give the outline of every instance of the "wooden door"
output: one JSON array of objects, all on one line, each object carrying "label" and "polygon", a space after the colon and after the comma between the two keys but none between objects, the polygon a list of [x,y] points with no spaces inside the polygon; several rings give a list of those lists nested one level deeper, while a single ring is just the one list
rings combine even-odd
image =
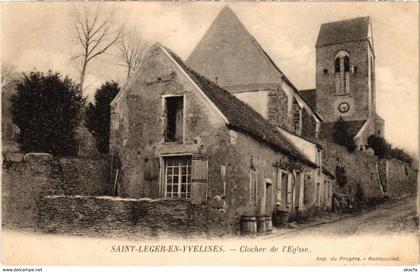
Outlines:
[{"label": "wooden door", "polygon": [[279,210],[286,210],[287,208],[288,191],[289,175],[287,172],[280,169],[278,169],[277,183],[276,190],[276,204]]},{"label": "wooden door", "polygon": [[266,179],[265,188],[265,215],[271,216],[272,212],[272,210],[273,204],[272,206],[273,200],[273,192],[272,188],[273,188],[271,179]]}]

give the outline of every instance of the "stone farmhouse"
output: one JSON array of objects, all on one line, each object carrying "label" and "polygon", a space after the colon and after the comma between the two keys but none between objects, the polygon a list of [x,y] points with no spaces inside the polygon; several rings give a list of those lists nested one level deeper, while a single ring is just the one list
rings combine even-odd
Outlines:
[{"label": "stone farmhouse", "polygon": [[159,43],[154,44],[145,56],[139,69],[111,104],[111,147],[116,195],[127,198],[186,199],[192,203],[206,207],[227,231],[238,231],[241,216],[268,216],[270,221],[278,221],[290,216],[306,216],[318,211],[330,211],[332,206],[332,195],[336,185],[334,169],[323,164],[324,147],[319,139],[331,139],[333,124],[340,116],[351,125],[357,144],[362,148],[370,134],[384,135],[384,121],[375,112],[375,57],[371,23],[369,17],[322,24],[316,44],[316,90],[298,90],[253,37],[230,8],[225,6],[186,61]]}]

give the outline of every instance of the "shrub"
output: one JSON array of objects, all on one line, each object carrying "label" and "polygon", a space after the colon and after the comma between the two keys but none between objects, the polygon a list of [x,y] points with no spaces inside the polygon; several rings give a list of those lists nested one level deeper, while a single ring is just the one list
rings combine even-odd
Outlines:
[{"label": "shrub", "polygon": [[94,136],[96,140],[96,146],[98,151],[102,153],[108,153],[109,149],[110,129],[110,104],[111,102],[119,92],[120,88],[117,82],[112,81],[104,83],[96,92],[95,95],[95,104],[89,103],[86,112],[86,126],[89,130]]},{"label": "shrub", "polygon": [[403,150],[398,148],[392,148],[389,152],[389,156],[392,158],[400,160],[409,164],[411,164],[413,160],[413,157]]},{"label": "shrub", "polygon": [[367,141],[368,145],[368,146],[374,150],[376,156],[380,158],[393,158],[410,164],[413,160],[413,157],[403,150],[398,148],[392,148],[392,145],[386,141],[383,137],[375,135],[370,135]]},{"label": "shrub", "polygon": [[374,150],[375,155],[379,157],[380,158],[384,158],[388,157],[389,153],[391,149],[391,146],[383,137],[375,135],[371,135],[370,137],[369,135],[367,142],[368,146]]},{"label": "shrub", "polygon": [[13,122],[19,127],[20,131],[17,141],[21,150],[25,152],[45,152],[57,155],[76,155],[78,144],[76,138],[76,129],[80,122],[80,112],[84,105],[85,101],[80,92],[78,84],[67,77],[63,78],[59,73],[52,73],[51,71],[46,74],[36,71],[24,75],[17,83],[17,93],[10,98],[11,104],[11,110]]}]

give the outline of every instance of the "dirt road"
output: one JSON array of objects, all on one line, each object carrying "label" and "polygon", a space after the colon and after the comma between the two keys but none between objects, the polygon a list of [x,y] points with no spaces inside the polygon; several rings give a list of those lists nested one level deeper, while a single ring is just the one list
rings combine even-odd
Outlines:
[{"label": "dirt road", "polygon": [[280,234],[288,237],[291,236],[305,234],[305,235],[318,234],[341,235],[377,234],[405,233],[412,234],[416,233],[418,229],[418,223],[416,223],[416,198],[413,196],[402,199],[390,201],[383,204],[379,205],[372,209],[358,214],[350,215],[346,218],[340,220],[338,219],[331,223],[319,224],[311,227],[305,226],[305,224],[299,226],[292,232]]}]

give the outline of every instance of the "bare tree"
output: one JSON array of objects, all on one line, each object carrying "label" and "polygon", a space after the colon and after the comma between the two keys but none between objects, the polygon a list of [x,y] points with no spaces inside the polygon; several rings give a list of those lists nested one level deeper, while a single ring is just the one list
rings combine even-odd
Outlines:
[{"label": "bare tree", "polygon": [[15,78],[17,73],[15,65],[3,62],[1,65],[1,85],[3,86],[5,85]]},{"label": "bare tree", "polygon": [[115,17],[113,12],[103,12],[98,5],[96,8],[92,9],[85,7],[74,9],[74,23],[76,42],[81,48],[80,52],[73,57],[74,60],[80,60],[80,90],[83,92],[84,83],[88,64],[95,58],[105,53],[113,46],[117,43],[121,36],[124,27],[116,25]]},{"label": "bare tree", "polygon": [[136,28],[129,29],[131,30],[126,30],[117,44],[119,51],[119,57],[122,61],[121,65],[127,69],[127,81],[131,77],[133,73],[137,70],[140,64],[142,58],[147,47],[147,43],[142,37]]}]

